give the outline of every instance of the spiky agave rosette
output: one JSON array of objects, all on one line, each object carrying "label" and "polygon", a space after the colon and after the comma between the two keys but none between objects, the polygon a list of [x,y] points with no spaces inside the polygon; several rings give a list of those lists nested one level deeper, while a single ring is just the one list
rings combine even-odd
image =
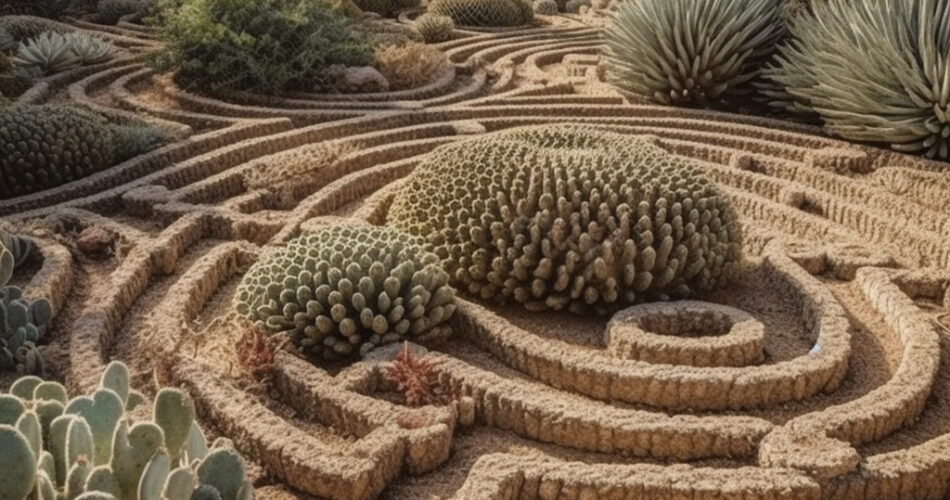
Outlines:
[{"label": "spiky agave rosette", "polygon": [[617,86],[662,104],[713,106],[738,95],[747,95],[751,89],[750,83],[759,76],[762,62],[773,53],[775,44],[785,31],[781,4],[775,0],[639,0],[621,3],[613,21],[604,28],[605,51],[609,76]]},{"label": "spiky agave rosette", "polygon": [[950,159],[950,2],[938,0],[882,0],[868,1],[843,0],[830,2],[814,2],[810,12],[803,12],[791,22],[792,38],[779,49],[775,64],[763,73],[785,90],[769,92],[773,105],[794,111],[818,114],[829,132],[850,140],[886,143],[898,151],[919,153],[932,158]]}]

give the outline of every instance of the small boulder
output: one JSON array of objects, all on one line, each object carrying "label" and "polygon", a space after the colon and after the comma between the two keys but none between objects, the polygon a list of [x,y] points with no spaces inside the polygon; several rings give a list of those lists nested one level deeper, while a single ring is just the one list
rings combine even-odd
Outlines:
[{"label": "small boulder", "polygon": [[389,90],[389,81],[378,70],[370,66],[364,66],[360,67],[346,67],[331,69],[331,74],[334,79],[336,87],[339,91],[347,93],[365,93],[384,92]]},{"label": "small boulder", "polygon": [[116,240],[116,236],[111,232],[98,226],[89,226],[80,233],[76,240],[77,248],[84,254],[91,257],[99,257],[107,255],[113,250]]}]

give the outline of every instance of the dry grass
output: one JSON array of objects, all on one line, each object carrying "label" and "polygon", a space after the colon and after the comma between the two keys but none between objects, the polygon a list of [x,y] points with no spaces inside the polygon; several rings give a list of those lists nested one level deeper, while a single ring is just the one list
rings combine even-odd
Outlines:
[{"label": "dry grass", "polygon": [[437,48],[418,42],[410,42],[403,45],[397,45],[382,46],[375,51],[376,65],[379,70],[389,81],[391,90],[399,90],[417,87],[430,82],[443,72],[448,65],[448,61],[445,55]]}]

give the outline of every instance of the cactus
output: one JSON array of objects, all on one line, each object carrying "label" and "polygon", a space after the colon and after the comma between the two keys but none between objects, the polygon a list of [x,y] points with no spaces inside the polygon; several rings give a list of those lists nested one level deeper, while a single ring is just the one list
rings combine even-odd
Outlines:
[{"label": "cactus", "polygon": [[0,175],[5,182],[0,183],[0,198],[12,198],[55,187],[90,175],[155,147],[164,139],[161,133],[150,128],[136,125],[112,125],[102,117],[82,108],[59,105],[15,105],[0,109]]},{"label": "cactus", "polygon": [[195,408],[190,398],[180,391],[172,389],[162,389],[156,397],[154,408],[154,420],[163,431],[165,442],[164,447],[171,451],[171,461],[177,464],[180,460],[180,453],[189,435],[195,416]]},{"label": "cactus", "polygon": [[52,317],[52,307],[47,299],[39,299],[31,301],[24,298],[21,288],[6,285],[12,275],[14,268],[23,263],[33,251],[34,245],[32,241],[22,237],[14,236],[0,230],[0,370],[15,370],[21,373],[45,373],[45,364],[35,345],[43,336]]},{"label": "cactus", "polygon": [[446,284],[448,277],[438,264],[438,257],[423,250],[414,236],[389,228],[352,225],[325,227],[293,240],[284,248],[254,265],[244,277],[235,298],[235,306],[239,313],[259,322],[272,332],[291,331],[298,346],[308,354],[329,358],[353,356],[385,343],[396,342],[410,335],[419,335],[448,319],[455,310],[453,289]]},{"label": "cactus", "polygon": [[426,43],[438,43],[446,41],[450,39],[455,28],[455,23],[451,17],[444,15],[430,13],[426,13],[416,19],[414,25],[421,35]]},{"label": "cactus", "polygon": [[425,239],[429,250],[437,254],[455,283],[481,298],[522,303],[531,310],[544,309],[605,312],[635,302],[682,296],[723,283],[741,256],[741,233],[737,215],[726,195],[691,161],[669,153],[641,137],[602,131],[586,126],[565,124],[518,128],[443,146],[430,153],[415,169],[395,195],[386,223]]},{"label": "cactus", "polygon": [[[251,500],[253,492],[245,477],[243,461],[234,449],[217,447],[208,451],[203,435],[195,422],[193,405],[187,395],[175,389],[162,389],[155,403],[156,422],[132,422],[124,409],[144,397],[129,388],[128,368],[114,361],[105,371],[98,389],[92,395],[73,398],[64,407],[65,391],[58,383],[44,382],[35,377],[24,377],[13,384],[10,394],[0,395],[0,472],[0,500],[24,500],[28,497],[44,500],[185,500],[205,496],[227,500]],[[105,456],[98,456],[104,443],[109,443]],[[113,388],[126,394],[125,402]]]},{"label": "cactus", "polygon": [[26,438],[14,427],[7,425],[0,425],[0,473],[0,500],[24,500],[33,489],[37,472],[36,459]]},{"label": "cactus", "polygon": [[503,27],[518,26],[530,23],[533,18],[533,6],[528,0],[435,0],[429,4],[428,12],[448,16],[452,18],[456,25],[469,26]]}]

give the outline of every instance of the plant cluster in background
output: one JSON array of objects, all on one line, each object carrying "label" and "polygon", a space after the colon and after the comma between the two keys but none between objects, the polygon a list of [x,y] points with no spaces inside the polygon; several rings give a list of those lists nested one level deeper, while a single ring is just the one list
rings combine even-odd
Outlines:
[{"label": "plant cluster in background", "polygon": [[950,160],[950,2],[939,0],[845,0],[823,1],[791,0],[640,0],[622,3],[615,19],[605,30],[607,70],[618,86],[659,103],[711,107],[766,101],[773,109],[806,119],[818,119],[829,133],[850,140],[888,144],[898,151],[917,153],[932,158]]},{"label": "plant cluster in background", "polygon": [[185,88],[198,88],[209,91],[230,90],[245,90],[268,93],[296,90],[311,91],[321,88],[322,70],[331,65],[362,66],[372,63],[372,48],[352,31],[345,16],[321,1],[281,0],[188,0],[175,12],[163,12],[162,36],[168,47],[162,62],[175,70],[175,82]]}]

